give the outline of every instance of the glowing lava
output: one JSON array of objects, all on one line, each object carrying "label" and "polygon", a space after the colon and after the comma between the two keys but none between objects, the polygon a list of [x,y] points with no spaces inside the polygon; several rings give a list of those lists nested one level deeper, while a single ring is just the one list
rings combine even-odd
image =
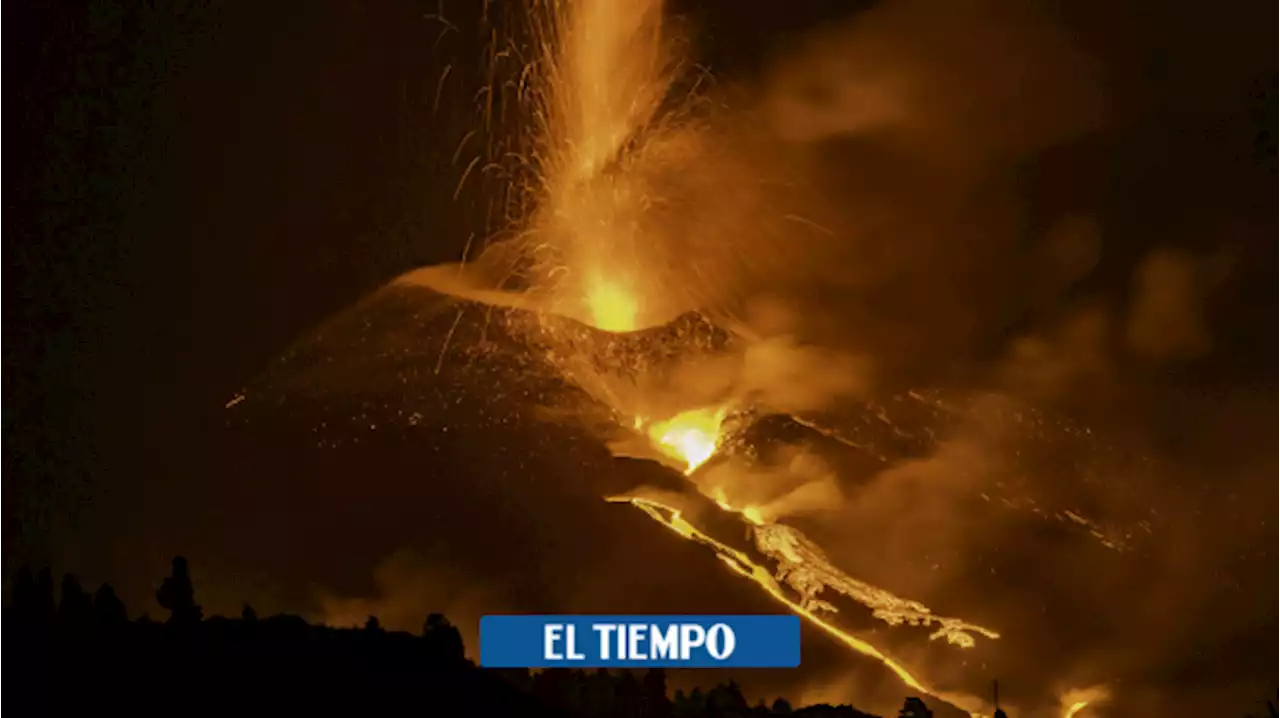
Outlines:
[{"label": "glowing lava", "polygon": [[768,569],[752,560],[747,554],[722,543],[701,531],[682,516],[679,510],[655,500],[637,497],[618,496],[605,499],[612,502],[626,502],[642,510],[652,518],[684,538],[706,545],[713,549],[719,559],[735,572],[751,580],[763,589],[775,600],[854,651],[878,661],[892,672],[907,686],[916,691],[933,696],[976,716],[982,708],[981,702],[975,697],[933,690],[913,675],[903,666],[881,652],[874,646],[856,637],[823,618],[814,611],[789,597]]},{"label": "glowing lava", "polygon": [[[778,563],[773,573],[746,554],[707,535],[683,517],[677,509],[652,499],[622,496],[606,499],[615,502],[628,502],[681,536],[713,548],[718,558],[740,575],[747,577],[788,608],[856,652],[875,659],[894,672],[909,688],[935,696],[976,716],[983,703],[972,696],[941,692],[928,688],[907,669],[869,643],[854,636],[820,616],[819,612],[835,613],[837,608],[817,596],[828,587],[871,608],[875,617],[892,625],[938,625],[931,638],[945,637],[947,641],[964,649],[975,645],[971,632],[998,639],[996,632],[957,619],[937,616],[919,602],[901,599],[881,589],[851,578],[830,563],[820,548],[791,527],[766,521],[760,506],[734,507],[722,485],[711,490],[711,498],[723,510],[740,514],[752,527],[756,548]],[[686,475],[691,474],[713,456],[719,447],[727,406],[690,410],[647,426],[642,418],[636,421],[636,429],[644,429],[658,451],[686,463]],[[780,580],[799,596],[791,598]]]},{"label": "glowing lava", "polygon": [[739,513],[748,521],[757,526],[761,526],[766,524],[761,508],[757,506],[747,506],[740,509],[733,506],[728,500],[725,490],[721,487],[716,487],[713,492],[712,498],[719,508],[725,511],[735,513]]},{"label": "glowing lava", "polygon": [[1062,707],[1062,718],[1074,718],[1089,706],[1109,700],[1110,692],[1106,686],[1098,685],[1092,687],[1067,691],[1060,699]]},{"label": "glowing lava", "polygon": [[634,295],[620,284],[609,280],[598,273],[593,273],[587,281],[586,294],[586,301],[593,325],[602,330],[617,333],[635,331],[638,327],[639,305]]},{"label": "glowing lava", "polygon": [[1087,701],[1078,701],[1067,708],[1064,714],[1063,718],[1073,718],[1077,713],[1085,708],[1090,703]]},{"label": "glowing lava", "polygon": [[[646,433],[662,453],[686,463],[686,474],[691,474],[713,456],[719,445],[722,426],[727,411],[724,407],[695,409],[678,414],[664,421],[655,422],[647,426]],[[643,427],[646,423],[641,419],[638,424]]]}]

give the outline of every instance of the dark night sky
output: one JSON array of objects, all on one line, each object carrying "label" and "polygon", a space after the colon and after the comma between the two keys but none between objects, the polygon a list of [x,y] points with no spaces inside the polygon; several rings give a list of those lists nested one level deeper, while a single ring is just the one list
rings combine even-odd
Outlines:
[{"label": "dark night sky", "polygon": [[[453,451],[472,465],[462,487],[411,488],[395,474],[421,465],[391,437],[336,455],[289,454],[264,445],[280,440],[211,430],[224,403],[296,339],[390,278],[416,266],[457,259],[469,234],[483,232],[484,198],[474,191],[452,198],[462,168],[451,161],[458,141],[477,122],[472,95],[481,84],[477,2],[445,2],[445,14],[461,31],[442,33],[433,1],[88,3],[25,1],[10,6],[10,43],[4,381],[4,569],[29,561],[120,583],[126,598],[140,601],[170,555],[181,551],[239,580],[210,593],[274,595],[283,609],[307,598],[312,581],[360,595],[375,566],[425,523],[433,536],[465,532],[473,522],[440,506],[474,501],[507,527],[523,553],[492,546],[470,564],[509,578],[503,596],[539,595],[538,562],[560,550],[578,550],[570,534],[540,529],[538,508],[548,492],[515,476],[553,473],[549,458],[532,453],[512,469],[488,451],[486,434],[459,430]],[[1254,280],[1224,302],[1227,359],[1204,370],[1226,382],[1273,387],[1275,132],[1274,4],[1064,3],[1060,19],[1109,69],[1121,127],[1074,161],[1102,183],[1036,186],[1049,203],[1111,203],[1117,224],[1140,222],[1143,207],[1179,206],[1167,226],[1141,230],[1175,235],[1203,217],[1238,215],[1244,235],[1195,240],[1239,243]],[[690,3],[700,59],[718,73],[750,75],[791,38],[854,7],[846,2],[746,3]],[[630,532],[649,530],[642,517],[583,512],[583,530],[625,542]],[[1120,247],[1099,268],[1125,277],[1140,250]],[[591,486],[559,490],[560,500],[587,505],[597,494]],[[583,562],[603,568],[615,560],[602,537]],[[585,596],[617,613],[625,590]],[[603,450],[578,447],[584,466],[606,466]],[[660,542],[638,548],[655,556],[685,548]],[[435,107],[436,85],[446,65],[452,68]],[[1270,242],[1247,234],[1268,227]],[[355,489],[349,476],[371,473]]]}]

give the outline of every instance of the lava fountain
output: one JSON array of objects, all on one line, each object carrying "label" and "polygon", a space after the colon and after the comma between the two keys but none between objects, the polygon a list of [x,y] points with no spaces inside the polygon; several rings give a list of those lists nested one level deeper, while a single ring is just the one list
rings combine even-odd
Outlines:
[{"label": "lava fountain", "polygon": [[663,108],[676,75],[677,57],[663,33],[663,4],[656,0],[606,0],[575,2],[550,1],[529,10],[536,54],[528,69],[529,89],[525,100],[535,123],[525,151],[537,168],[539,180],[532,202],[537,206],[525,240],[543,252],[535,274],[550,292],[550,311],[575,318],[607,332],[626,332],[661,323],[655,280],[640,264],[638,252],[646,238],[638,236],[641,219],[651,199],[646,185],[631,168],[665,140]]}]

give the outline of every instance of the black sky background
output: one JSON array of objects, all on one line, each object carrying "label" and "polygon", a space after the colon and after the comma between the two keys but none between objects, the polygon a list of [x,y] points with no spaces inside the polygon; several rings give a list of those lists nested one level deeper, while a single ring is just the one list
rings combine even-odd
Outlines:
[{"label": "black sky background", "polygon": [[[471,234],[484,232],[484,198],[474,191],[452,197],[463,166],[452,161],[460,137],[478,124],[473,92],[483,84],[479,1],[444,4],[455,32],[428,16],[439,11],[431,2],[187,2],[159,3],[22,2],[9,5],[8,186],[5,197],[4,538],[5,577],[24,560],[123,584],[125,600],[141,601],[169,555],[179,552],[255,575],[308,554],[308,537],[332,532],[342,513],[318,508],[382,491],[379,504],[406,507],[364,543],[335,541],[295,569],[300,601],[310,580],[359,592],[377,559],[398,548],[404,531],[423,519],[422,495],[391,479],[368,481],[357,493],[339,478],[359,471],[373,447],[343,458],[273,456],[268,446],[228,460],[208,428],[229,398],[298,337],[390,278],[415,266],[457,259]],[[1104,202],[1144,218],[1152,206],[1178,206],[1167,226],[1141,230],[1195,236],[1195,218],[1238,212],[1244,238],[1201,237],[1190,242],[1238,241],[1257,278],[1220,309],[1238,318],[1227,331],[1228,358],[1204,371],[1273,389],[1275,244],[1253,240],[1257,226],[1275,226],[1275,6],[1151,3],[1076,3],[1060,12],[1082,44],[1107,62],[1127,127],[1088,156],[1065,159],[1107,180],[1092,189],[1040,187],[1047,203]],[[700,59],[717,72],[749,74],[804,29],[850,12],[850,3],[756,4],[724,1],[690,5]],[[475,491],[527,540],[517,557],[494,548],[495,573],[538,562],[537,542],[559,535],[537,529],[538,486],[515,489],[497,467],[490,486]],[[1140,250],[1120,247],[1100,266],[1099,281],[1124,281]],[[470,521],[435,508],[432,531],[463,531]],[[387,439],[381,466],[414,465]],[[191,528],[233,516],[246,522],[217,532]],[[484,433],[461,433],[478,447],[462,451],[484,454]],[[584,447],[584,461],[606,465],[604,453]],[[302,496],[306,473],[317,476],[314,495]],[[618,590],[590,599],[607,603],[628,595]],[[623,537],[632,526],[595,526]],[[463,489],[442,489],[432,500],[445,501]],[[568,492],[585,505],[594,491]]]}]

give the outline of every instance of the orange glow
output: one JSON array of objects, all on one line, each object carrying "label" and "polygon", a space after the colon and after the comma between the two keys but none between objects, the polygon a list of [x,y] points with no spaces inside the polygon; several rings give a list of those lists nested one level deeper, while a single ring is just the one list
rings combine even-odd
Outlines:
[{"label": "orange glow", "polygon": [[727,410],[723,408],[703,408],[684,412],[665,420],[648,425],[647,434],[658,449],[668,456],[686,462],[686,474],[690,474],[714,455],[719,445],[722,424]]},{"label": "orange glow", "polygon": [[721,487],[716,487],[712,497],[715,503],[723,510],[732,511],[732,507],[728,502],[724,489]]},{"label": "orange glow", "polygon": [[757,506],[746,506],[740,510],[736,508],[729,502],[726,494],[724,488],[719,486],[714,489],[712,498],[719,508],[725,511],[736,513],[740,513],[744,518],[753,524],[759,526],[765,523],[761,508]]},{"label": "orange glow", "polygon": [[620,284],[609,280],[598,274],[594,274],[588,280],[586,290],[586,300],[593,326],[602,330],[617,333],[633,331],[638,327],[639,306],[635,296]]},{"label": "orange glow", "polygon": [[1083,712],[1088,707],[1108,700],[1110,696],[1110,690],[1104,685],[1098,685],[1087,688],[1080,688],[1069,690],[1060,697],[1063,718],[1073,718]]}]

